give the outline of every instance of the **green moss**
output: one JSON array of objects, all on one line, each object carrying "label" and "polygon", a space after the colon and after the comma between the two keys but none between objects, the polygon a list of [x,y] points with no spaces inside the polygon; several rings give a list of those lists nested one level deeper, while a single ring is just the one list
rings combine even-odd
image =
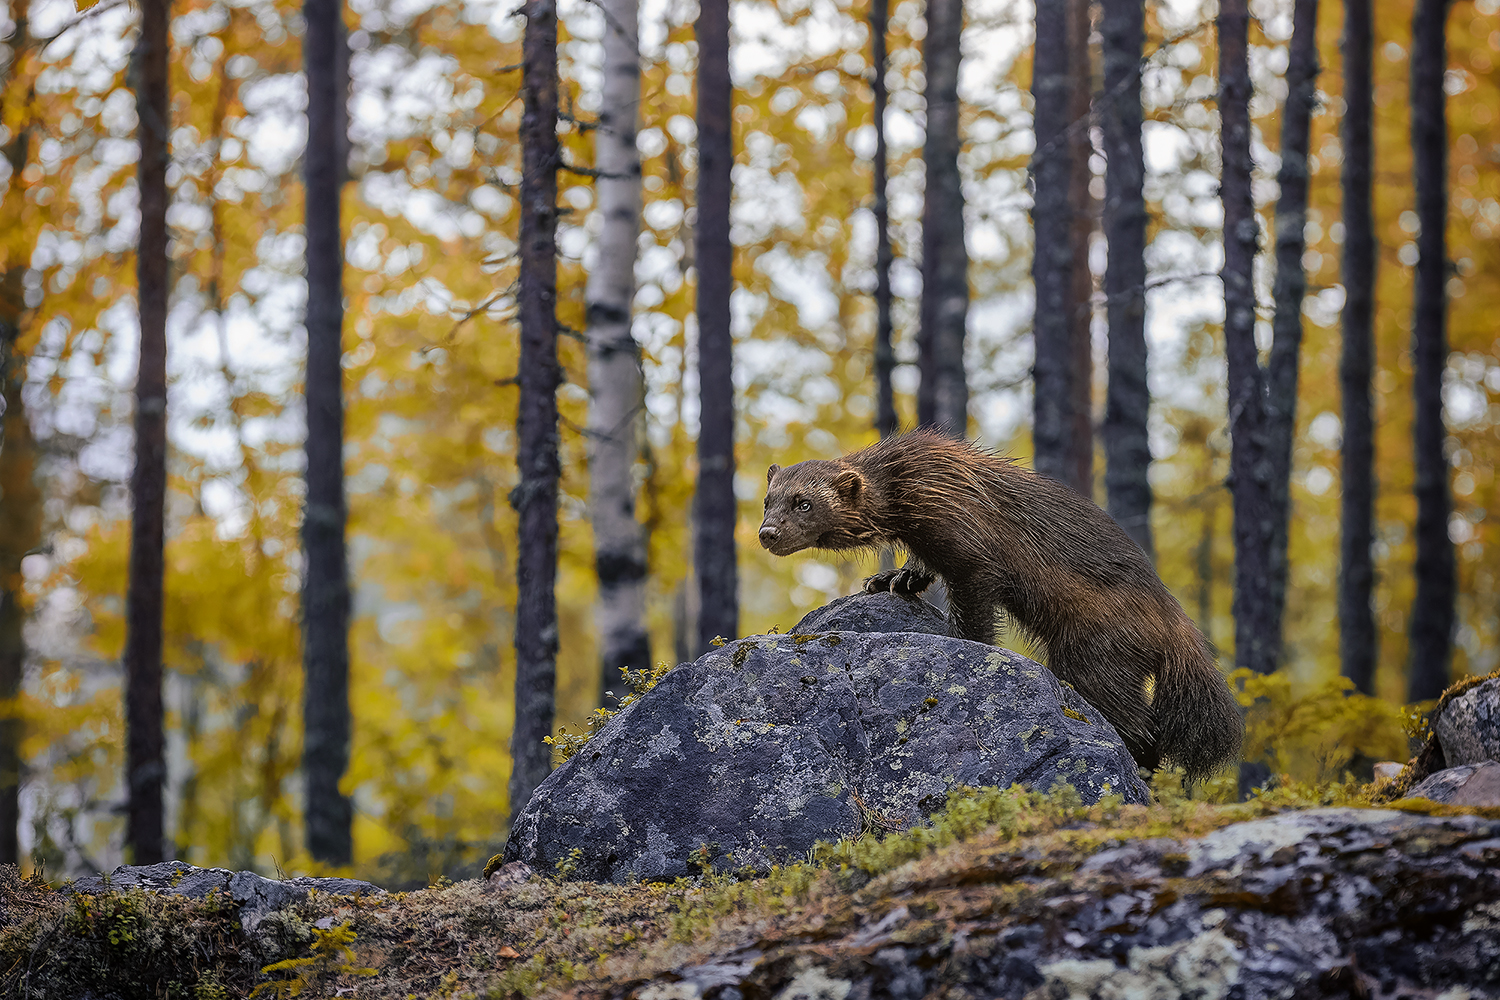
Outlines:
[{"label": "green moss", "polygon": [[163,997],[204,1000],[247,995],[257,977],[260,960],[249,946],[239,925],[236,909],[216,893],[201,901],[153,894],[136,888],[93,895],[66,893],[52,888],[39,878],[23,879],[14,867],[0,867],[0,996],[30,996],[38,1000],[83,996],[109,983],[112,996],[127,1000]]}]

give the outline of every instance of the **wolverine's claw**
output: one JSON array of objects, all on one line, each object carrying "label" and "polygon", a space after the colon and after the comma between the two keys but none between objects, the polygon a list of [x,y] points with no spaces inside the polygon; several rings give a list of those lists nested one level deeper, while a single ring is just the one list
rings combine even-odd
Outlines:
[{"label": "wolverine's claw", "polygon": [[863,592],[870,594],[889,592],[902,596],[911,597],[924,592],[935,580],[935,575],[902,568],[882,571],[866,579]]},{"label": "wolverine's claw", "polygon": [[932,574],[919,572],[903,568],[897,574],[890,584],[891,591],[901,596],[914,597],[924,592],[934,582],[935,578]]}]

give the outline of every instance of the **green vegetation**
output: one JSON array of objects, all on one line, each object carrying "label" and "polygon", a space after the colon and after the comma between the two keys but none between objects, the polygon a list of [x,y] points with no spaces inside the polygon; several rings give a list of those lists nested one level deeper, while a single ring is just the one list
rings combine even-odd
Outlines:
[{"label": "green vegetation", "polygon": [[350,946],[357,936],[346,919],[342,924],[326,928],[314,927],[310,956],[286,959],[266,965],[261,971],[266,975],[292,973],[291,978],[273,980],[257,985],[251,993],[250,997],[273,996],[277,998],[296,997],[317,988],[329,978],[341,976],[370,977],[378,975],[378,970],[356,965],[354,949]]}]

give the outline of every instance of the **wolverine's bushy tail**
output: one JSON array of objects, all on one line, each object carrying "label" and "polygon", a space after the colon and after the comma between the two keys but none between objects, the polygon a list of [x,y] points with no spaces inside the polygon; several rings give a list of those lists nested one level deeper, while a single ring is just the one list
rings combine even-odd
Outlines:
[{"label": "wolverine's bushy tail", "polygon": [[1164,764],[1181,766],[1190,782],[1202,780],[1224,765],[1239,758],[1243,734],[1243,719],[1238,703],[1224,678],[1217,669],[1211,645],[1189,625],[1192,632],[1170,650],[1155,681],[1152,705],[1158,751]]}]

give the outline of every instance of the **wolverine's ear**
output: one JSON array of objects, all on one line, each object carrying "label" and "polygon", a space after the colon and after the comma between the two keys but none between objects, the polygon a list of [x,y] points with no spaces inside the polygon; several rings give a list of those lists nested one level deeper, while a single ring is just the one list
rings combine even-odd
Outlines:
[{"label": "wolverine's ear", "polygon": [[864,478],[856,469],[843,469],[834,477],[834,488],[842,503],[846,506],[852,506],[857,503],[866,484]]},{"label": "wolverine's ear", "polygon": [[773,464],[768,468],[767,477],[767,485],[769,487],[777,472],[782,468],[778,464]]}]

